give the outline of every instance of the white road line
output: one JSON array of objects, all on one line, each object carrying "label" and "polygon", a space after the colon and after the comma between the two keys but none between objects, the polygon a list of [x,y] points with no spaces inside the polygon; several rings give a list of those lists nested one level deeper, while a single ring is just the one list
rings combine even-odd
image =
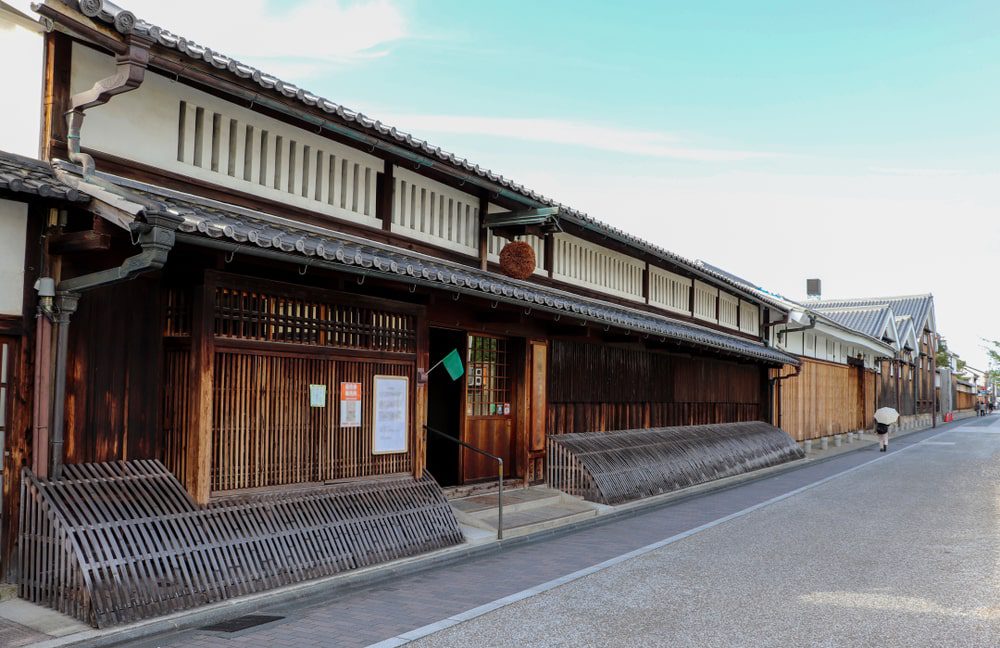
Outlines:
[{"label": "white road line", "polygon": [[427,625],[370,645],[366,648],[394,648],[429,635],[462,622],[470,620],[511,604],[547,591],[674,543],[724,523],[741,517],[849,474],[878,462],[889,459],[956,430],[945,430],[914,444],[905,446],[879,457],[770,499],[662,540],[647,545],[597,564],[549,581]]}]

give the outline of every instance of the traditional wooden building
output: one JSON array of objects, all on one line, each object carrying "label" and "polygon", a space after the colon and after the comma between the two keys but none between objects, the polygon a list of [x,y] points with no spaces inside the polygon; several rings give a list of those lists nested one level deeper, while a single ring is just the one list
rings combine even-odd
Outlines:
[{"label": "traditional wooden building", "polygon": [[900,426],[905,429],[934,425],[941,413],[937,403],[935,386],[937,337],[933,295],[926,294],[913,296],[824,300],[809,303],[816,311],[849,327],[875,334],[883,335],[890,330],[890,319],[896,348],[895,357],[881,360],[877,392],[877,405],[896,408],[901,414]]},{"label": "traditional wooden building", "polygon": [[799,356],[802,365],[794,369],[774,372],[776,383],[774,424],[785,430],[798,441],[808,441],[857,432],[869,428],[878,402],[877,392],[883,363],[895,357],[898,334],[890,311],[878,312],[852,313],[853,319],[849,325],[825,313],[800,304],[802,316],[799,323],[790,322],[773,326],[774,346]]},{"label": "traditional wooden building", "polygon": [[800,365],[771,370],[771,422],[804,445],[868,428],[879,401],[878,391],[883,361],[896,357],[900,338],[894,314],[888,307],[857,308],[829,315],[811,301],[798,302],[776,294],[721,269],[701,262],[746,287],[782,304],[785,317],[771,321],[765,326],[770,344],[775,348],[796,356]]},{"label": "traditional wooden building", "polygon": [[[18,205],[29,262],[15,314],[16,374],[34,396],[8,404],[14,421],[5,445],[16,450],[4,465],[4,528],[13,530],[21,468],[29,468],[25,492],[40,501],[58,491],[52,479],[67,474],[83,480],[91,464],[130,460],[160,461],[183,485],[192,507],[295,491],[309,485],[364,484],[400,477],[448,486],[496,478],[496,465],[469,446],[503,458],[503,475],[529,483],[545,479],[546,437],[563,433],[771,420],[771,370],[800,363],[796,356],[770,346],[768,325],[787,317],[787,305],[716,270],[633,237],[430,144],[140,19],[110,2],[46,0],[37,9],[47,24],[41,162],[9,154],[0,155],[0,196]],[[456,349],[465,369],[459,381],[433,365]],[[15,535],[6,532],[3,556],[9,571]],[[465,448],[424,428],[431,428],[468,444]]]}]

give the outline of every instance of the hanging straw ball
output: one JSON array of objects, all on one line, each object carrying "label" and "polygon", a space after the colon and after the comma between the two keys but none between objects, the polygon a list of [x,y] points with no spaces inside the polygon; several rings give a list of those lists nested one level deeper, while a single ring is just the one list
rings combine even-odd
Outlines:
[{"label": "hanging straw ball", "polygon": [[518,279],[527,279],[533,274],[536,264],[536,258],[534,250],[526,241],[512,241],[504,246],[499,255],[501,271],[508,276]]}]

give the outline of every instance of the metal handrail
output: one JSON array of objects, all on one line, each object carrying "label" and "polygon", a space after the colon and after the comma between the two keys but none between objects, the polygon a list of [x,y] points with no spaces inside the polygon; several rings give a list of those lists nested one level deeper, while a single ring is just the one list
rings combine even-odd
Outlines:
[{"label": "metal handrail", "polygon": [[502,541],[503,537],[503,459],[498,456],[481,449],[448,434],[425,425],[423,425],[424,430],[435,434],[458,444],[468,449],[492,459],[498,462],[498,520],[497,539]]}]

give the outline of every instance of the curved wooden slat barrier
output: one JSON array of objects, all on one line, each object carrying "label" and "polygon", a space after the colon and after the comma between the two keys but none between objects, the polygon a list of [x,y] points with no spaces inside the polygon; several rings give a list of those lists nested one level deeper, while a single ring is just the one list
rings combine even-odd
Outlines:
[{"label": "curved wooden slat barrier", "polygon": [[764,422],[745,422],[713,425],[687,426],[556,435],[548,437],[547,478],[549,486],[598,503],[615,504],[676,490],[701,483],[759,469],[804,457],[804,453],[785,432]]},{"label": "curved wooden slat barrier", "polygon": [[463,541],[458,525],[436,482],[428,476],[418,481],[407,475],[251,495],[235,495],[201,508],[192,501],[181,484],[158,460],[66,465],[62,480],[38,479],[25,468],[22,484],[19,595],[26,600],[48,606],[101,628],[125,623],[457,544]]}]

